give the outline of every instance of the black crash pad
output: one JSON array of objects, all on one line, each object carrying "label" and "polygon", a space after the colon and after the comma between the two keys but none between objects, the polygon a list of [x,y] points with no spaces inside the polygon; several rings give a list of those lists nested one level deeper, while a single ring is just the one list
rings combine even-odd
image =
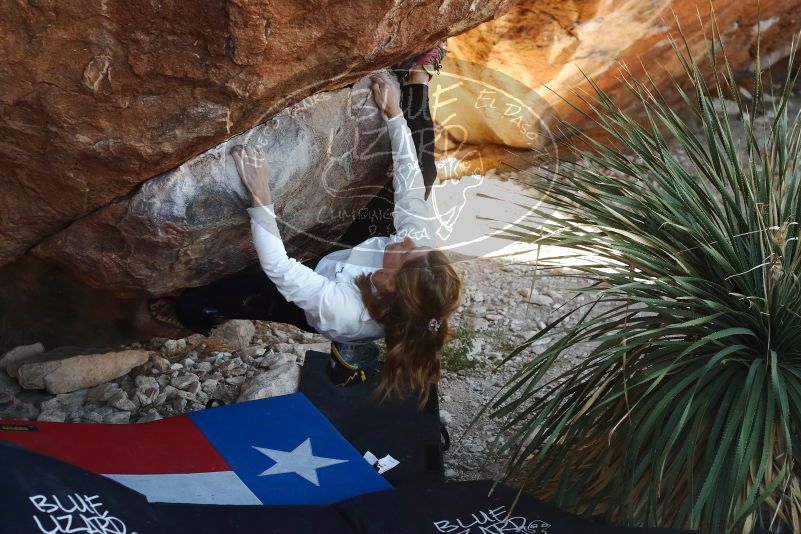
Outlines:
[{"label": "black crash pad", "polygon": [[369,398],[378,377],[373,375],[365,382],[347,387],[336,386],[328,377],[326,370],[329,360],[329,354],[309,350],[306,354],[299,389],[314,405],[360,453],[371,452],[379,458],[388,454],[400,461],[399,465],[383,474],[394,487],[412,486],[422,484],[440,483],[444,480],[441,429],[437,388],[433,387],[427,403],[423,409],[418,409],[418,399],[414,395],[403,399],[390,399],[380,403]]},{"label": "black crash pad", "polygon": [[178,505],[148,503],[143,496],[105,477],[8,443],[0,441],[0,521],[0,532],[19,534],[50,532],[91,532],[113,534],[142,534],[168,532],[179,534],[214,534],[228,532],[262,534],[403,534],[411,533],[452,534],[585,534],[670,534],[678,531],[659,529],[620,528],[595,524],[567,513],[525,495],[511,508],[517,492],[501,485],[490,495],[491,481],[457,482],[388,490],[359,496],[333,505],[307,506]]},{"label": "black crash pad", "polygon": [[628,528],[597,524],[568,513],[536,499],[523,495],[513,507],[517,491],[505,486],[498,486],[490,493],[493,483],[487,480],[440,484],[428,487],[402,488],[363,495],[333,505],[361,534],[398,534],[417,533],[456,534],[648,534],[678,534],[683,531],[655,528]]}]

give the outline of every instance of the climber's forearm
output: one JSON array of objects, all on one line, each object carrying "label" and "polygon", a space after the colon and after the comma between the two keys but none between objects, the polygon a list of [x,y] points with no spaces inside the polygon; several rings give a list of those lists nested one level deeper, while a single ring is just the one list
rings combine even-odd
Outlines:
[{"label": "climber's forearm", "polygon": [[252,207],[257,207],[266,206],[274,203],[272,198],[271,191],[268,187],[264,188],[260,188],[256,190],[251,191],[251,195]]}]

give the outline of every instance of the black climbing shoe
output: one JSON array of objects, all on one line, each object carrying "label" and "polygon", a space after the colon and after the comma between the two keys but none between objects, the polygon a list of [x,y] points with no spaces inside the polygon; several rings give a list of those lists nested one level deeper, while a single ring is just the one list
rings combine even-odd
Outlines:
[{"label": "black climbing shoe", "polygon": [[327,373],[332,382],[341,387],[346,387],[361,383],[379,372],[378,356],[380,351],[379,347],[373,342],[340,342],[332,341],[330,361],[327,369]]}]

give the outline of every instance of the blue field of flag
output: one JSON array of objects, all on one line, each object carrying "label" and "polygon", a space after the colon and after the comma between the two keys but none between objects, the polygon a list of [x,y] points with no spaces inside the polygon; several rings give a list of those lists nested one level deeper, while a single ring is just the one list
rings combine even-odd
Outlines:
[{"label": "blue field of flag", "polygon": [[336,430],[301,393],[285,396],[243,403],[190,414],[191,419],[236,474],[263,504],[327,504],[353,496],[392,488]]}]

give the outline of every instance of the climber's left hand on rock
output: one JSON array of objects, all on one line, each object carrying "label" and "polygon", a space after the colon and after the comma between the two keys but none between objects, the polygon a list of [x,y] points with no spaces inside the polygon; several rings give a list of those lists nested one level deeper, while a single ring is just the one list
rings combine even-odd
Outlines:
[{"label": "climber's left hand on rock", "polygon": [[383,78],[379,76],[371,76],[372,86],[372,93],[377,106],[385,114],[388,119],[402,114],[399,104],[399,96],[393,85]]},{"label": "climber's left hand on rock", "polygon": [[246,187],[251,194],[252,200],[254,206],[268,205],[273,203],[269,183],[269,168],[266,158],[260,149],[240,145],[232,147],[231,153],[240,177]]}]

